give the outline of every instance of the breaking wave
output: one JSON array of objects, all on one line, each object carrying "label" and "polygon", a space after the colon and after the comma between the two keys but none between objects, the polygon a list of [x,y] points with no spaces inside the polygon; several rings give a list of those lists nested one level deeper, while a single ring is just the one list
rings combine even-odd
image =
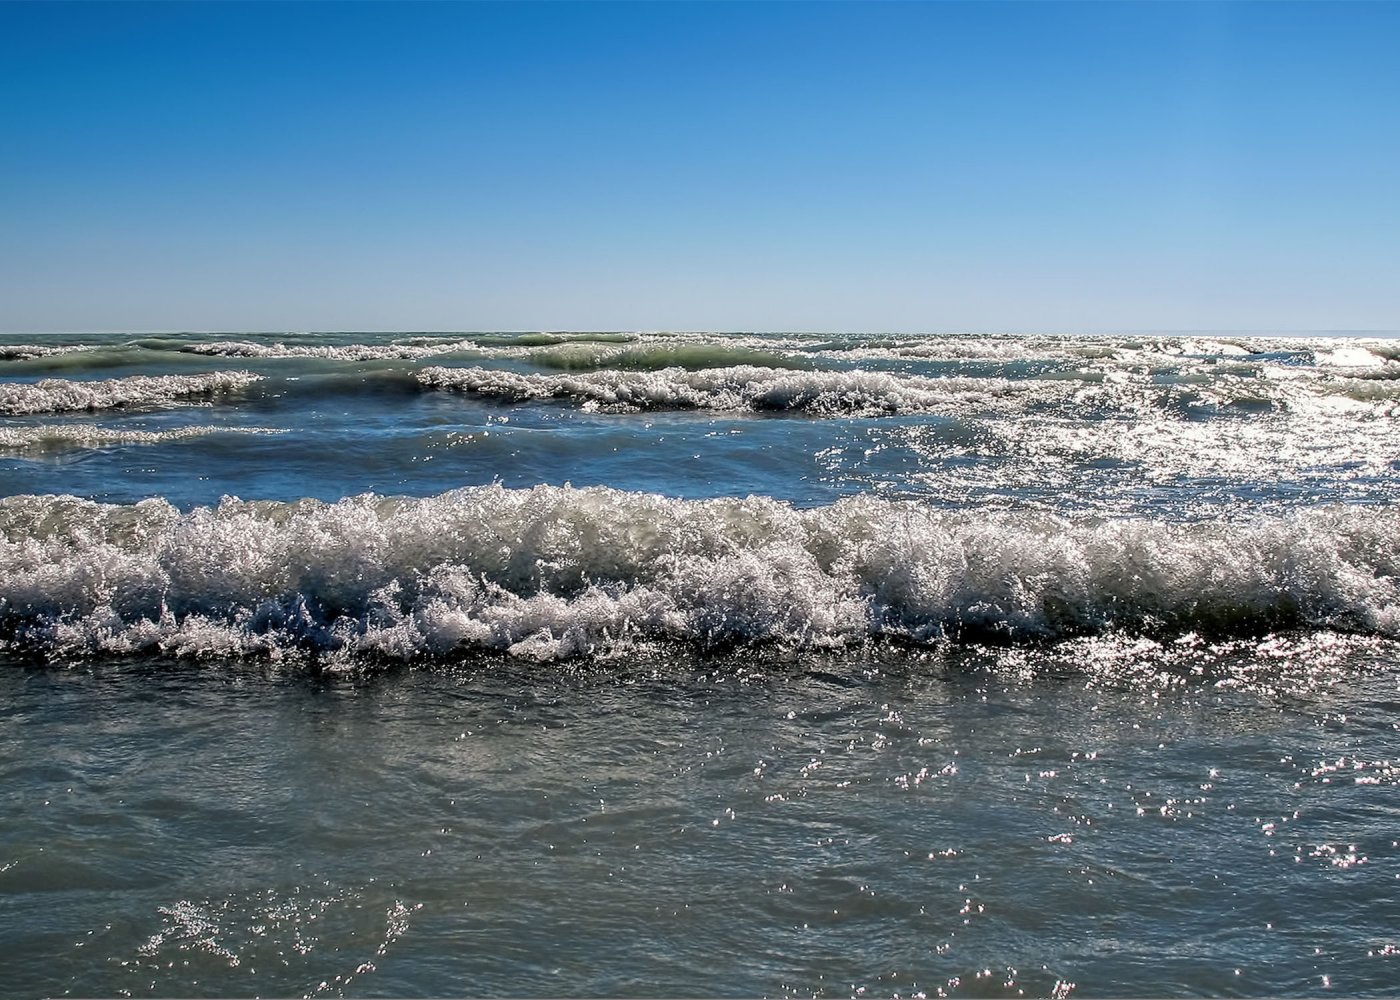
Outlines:
[{"label": "breaking wave", "polygon": [[285,429],[258,427],[191,426],[157,431],[76,424],[57,424],[17,427],[0,427],[0,452],[24,454],[49,454],[82,449],[101,448],[122,445],[152,445],[220,434],[244,434],[267,435],[288,433]]},{"label": "breaking wave", "polygon": [[14,345],[0,345],[0,361],[8,361],[25,360],[92,351],[94,348],[88,345],[64,345],[54,346],[27,344],[16,344]]},{"label": "breaking wave", "polygon": [[419,385],[515,404],[558,399],[591,411],[619,413],[653,410],[792,412],[816,416],[875,416],[919,413],[1020,415],[1031,411],[1140,417],[1156,413],[1188,418],[1272,411],[1308,415],[1346,410],[1357,416],[1393,417],[1400,412],[1400,383],[1353,378],[1303,379],[1275,365],[1250,376],[1222,374],[1167,383],[1113,372],[1071,371],[1026,378],[944,376],[934,377],[874,371],[804,371],[748,365],[709,368],[698,365],[649,371],[615,368],[557,373],[530,373],[486,367],[427,367],[416,374]]},{"label": "breaking wave", "polygon": [[[653,371],[606,370],[566,374],[522,373],[497,369],[429,367],[418,373],[419,382],[428,388],[452,390],[514,403],[543,399],[566,399],[587,409],[608,412],[634,412],[639,410],[696,409],[723,411],[796,411],[816,415],[872,416],[884,414],[938,411],[965,397],[971,380],[909,378],[876,372],[802,372],[742,365],[694,370],[676,367]],[[1014,391],[1010,383],[999,384],[1003,391]]]},{"label": "breaking wave", "polygon": [[613,344],[628,343],[639,339],[639,334],[620,332],[595,332],[556,333],[536,332],[532,333],[500,334],[474,334],[471,339],[479,345],[489,347],[534,347],[558,345],[572,343],[608,343]]},{"label": "breaking wave", "polygon": [[1393,344],[1353,344],[1314,350],[1314,363],[1321,368],[1340,370],[1344,374],[1354,377],[1380,379],[1400,379],[1400,346]]},{"label": "breaking wave", "polygon": [[289,345],[281,343],[264,344],[244,341],[222,341],[183,345],[178,349],[183,353],[211,356],[257,359],[304,358],[340,361],[411,360],[447,354],[481,353],[473,340],[458,340],[445,343],[411,343],[327,345]]},{"label": "breaking wave", "polygon": [[361,496],[334,502],[224,502],[183,512],[163,500],[111,506],[66,496],[19,496],[0,500],[0,639],[6,649],[64,655],[153,653],[170,656],[316,656],[329,665],[456,658],[492,653],[539,661],[608,656],[677,644],[700,651],[760,645],[795,650],[861,648],[873,642],[1052,641],[1090,635],[1258,634],[1266,630],[1321,629],[1392,638],[1400,636],[1400,516],[1388,509],[1331,507],[1233,524],[1063,518],[1036,512],[955,512],[863,496],[805,511],[765,498],[688,501],[603,488],[487,486],[420,499]]},{"label": "breaking wave", "polygon": [[47,379],[34,383],[0,383],[0,413],[15,415],[43,413],[105,410],[120,407],[161,405],[197,397],[210,397],[244,389],[261,377],[245,371],[231,371],[184,375],[136,376],[108,380],[76,381],[61,379]]},{"label": "breaking wave", "polygon": [[804,359],[788,357],[774,351],[722,343],[672,343],[663,342],[623,347],[594,343],[569,343],[561,346],[533,351],[525,357],[530,363],[542,367],[566,371],[595,371],[603,368],[627,371],[656,371],[669,368],[704,369],[742,366],[776,368],[804,368],[807,363]]}]

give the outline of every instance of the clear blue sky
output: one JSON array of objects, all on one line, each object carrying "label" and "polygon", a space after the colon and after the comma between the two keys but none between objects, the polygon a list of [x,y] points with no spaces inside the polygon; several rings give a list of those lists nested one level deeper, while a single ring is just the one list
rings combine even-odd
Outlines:
[{"label": "clear blue sky", "polygon": [[233,4],[1,3],[0,16],[0,330],[599,329],[891,330],[1400,329],[1400,3],[1028,3]]}]

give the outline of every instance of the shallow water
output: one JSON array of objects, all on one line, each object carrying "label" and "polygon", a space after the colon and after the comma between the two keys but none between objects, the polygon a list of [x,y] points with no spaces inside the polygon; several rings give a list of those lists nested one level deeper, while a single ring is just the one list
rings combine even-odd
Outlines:
[{"label": "shallow water", "polygon": [[1400,972],[1400,731],[1399,351],[1395,342],[1315,338],[242,335],[24,339],[0,343],[0,797],[0,974],[13,996],[72,995],[1393,995]]},{"label": "shallow water", "polygon": [[692,995],[870,994],[1043,995],[1075,985],[1085,995],[1393,994],[1400,876],[1395,785],[1400,778],[1394,673],[1368,655],[1342,687],[1276,698],[1206,687],[1164,692],[1088,686],[1074,676],[1008,683],[970,657],[902,660],[891,674],[850,663],[777,667],[542,673],[505,667],[397,672],[354,683],[152,663],[74,671],[8,670],[4,702],[6,977],[11,994],[294,995]]}]

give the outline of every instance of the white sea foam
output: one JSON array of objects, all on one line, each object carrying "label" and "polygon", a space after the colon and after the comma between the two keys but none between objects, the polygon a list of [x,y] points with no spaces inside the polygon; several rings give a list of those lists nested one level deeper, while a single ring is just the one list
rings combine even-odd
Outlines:
[{"label": "white sea foam", "polygon": [[1400,344],[1369,343],[1336,345],[1329,348],[1316,350],[1314,356],[1315,364],[1321,369],[1335,371],[1339,374],[1353,378],[1372,379],[1400,379]]},{"label": "white sea foam", "polygon": [[795,372],[790,370],[744,365],[696,370],[674,367],[653,371],[608,370],[562,374],[521,373],[497,369],[429,367],[418,373],[419,382],[430,388],[452,390],[514,402],[553,398],[571,400],[590,410],[621,412],[655,409],[703,409],[721,411],[796,411],[817,415],[870,416],[895,413],[934,412],[983,400],[993,394],[1027,394],[1036,390],[1030,384],[988,379],[931,379],[876,372],[827,371]]},{"label": "white sea foam", "polygon": [[532,350],[522,357],[533,365],[570,371],[608,369],[651,371],[670,368],[697,369],[749,366],[792,368],[803,364],[802,359],[784,350],[765,349],[748,344],[728,342],[663,340],[651,342],[622,344],[587,342],[574,342]]},{"label": "white sea foam", "polygon": [[101,448],[122,445],[153,445],[219,434],[282,434],[288,432],[281,429],[261,427],[192,426],[163,430],[150,431],[131,428],[97,426],[82,424],[49,424],[45,425],[0,427],[0,451],[16,453],[49,453],[90,448]]},{"label": "white sea foam", "polygon": [[139,376],[93,381],[75,381],[60,379],[47,379],[34,383],[0,383],[0,413],[17,415],[48,412],[91,411],[121,407],[162,405],[197,397],[210,397],[243,389],[261,377],[248,372],[234,371],[183,375]]},{"label": "white sea foam", "polygon": [[861,359],[908,359],[935,362],[994,362],[1107,360],[1168,368],[1201,360],[1227,358],[1236,359],[1280,347],[1278,339],[1212,338],[993,334],[989,335],[956,334],[866,338],[855,338],[823,345],[822,352]]},{"label": "white sea foam", "polygon": [[1305,415],[1346,410],[1360,416],[1393,416],[1400,412],[1400,386],[1396,382],[1336,377],[1318,379],[1279,365],[1259,365],[1246,375],[1222,373],[1195,376],[1188,371],[1173,381],[1157,381],[1152,375],[1112,369],[1053,372],[1033,378],[923,376],[871,371],[804,371],[748,365],[708,368],[667,367],[653,372],[611,369],[554,373],[528,373],[484,367],[427,367],[416,375],[421,385],[514,403],[559,399],[592,411],[623,413],[642,410],[699,409],[718,411],[793,412],[816,416],[872,416],[919,413],[1016,417],[1035,412],[1145,418],[1167,414],[1182,417],[1246,411],[1284,411]]},{"label": "white sea foam", "polygon": [[90,345],[55,345],[16,344],[14,345],[0,345],[0,361],[15,360],[27,360],[40,357],[44,357],[93,351],[94,347]]},{"label": "white sea foam", "polygon": [[265,344],[245,341],[221,341],[183,345],[180,352],[206,356],[237,357],[256,359],[310,358],[338,361],[412,360],[439,355],[467,352],[479,354],[484,353],[473,340],[458,340],[453,342],[374,344],[319,345],[288,345],[280,343]]},{"label": "white sea foam", "polygon": [[0,500],[0,632],[8,645],[63,654],[152,652],[276,656],[309,650],[346,661],[462,656],[487,651],[544,661],[586,654],[609,655],[660,642],[710,648],[753,642],[809,649],[853,646],[881,638],[920,642],[992,636],[1013,640],[1104,633],[1236,632],[1262,628],[1323,628],[1400,637],[1400,516],[1386,509],[1328,508],[1237,524],[1170,524],[1137,519],[1076,521],[1030,512],[951,512],[863,496],[805,512],[768,499],[685,501],[602,488],[537,487],[518,491],[491,485],[421,499],[358,497],[332,503],[225,502],[183,513],[160,499],[113,507],[71,497],[23,496]]}]

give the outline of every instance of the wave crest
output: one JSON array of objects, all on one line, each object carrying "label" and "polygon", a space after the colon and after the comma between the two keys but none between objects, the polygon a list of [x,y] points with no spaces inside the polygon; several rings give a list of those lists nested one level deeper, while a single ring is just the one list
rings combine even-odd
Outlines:
[{"label": "wave crest", "polygon": [[163,405],[193,397],[207,397],[239,391],[261,378],[247,371],[226,371],[186,375],[132,376],[124,378],[89,381],[74,381],[62,379],[47,379],[34,383],[0,383],[0,413],[16,415],[50,412],[94,411],[129,406]]},{"label": "wave crest", "polygon": [[288,345],[281,343],[266,344],[244,341],[221,341],[181,345],[178,350],[182,353],[219,357],[234,357],[254,359],[283,359],[304,358],[352,362],[391,360],[413,360],[440,355],[464,353],[481,353],[476,342],[469,340],[458,340],[453,342],[331,345]]},{"label": "wave crest", "polygon": [[481,368],[429,367],[417,375],[423,386],[515,402],[543,399],[570,400],[587,409],[611,412],[669,409],[699,409],[721,411],[793,411],[816,415],[873,416],[883,414],[936,411],[966,398],[966,380],[935,380],[873,372],[802,372],[744,365],[698,370],[671,367],[652,372],[608,370],[554,375]]},{"label": "wave crest", "polygon": [[175,441],[221,434],[275,435],[289,433],[285,429],[258,427],[193,426],[153,431],[127,428],[101,427],[83,424],[58,424],[17,427],[0,427],[0,452],[27,454],[52,454],[72,450],[129,445],[155,445]]},{"label": "wave crest", "polygon": [[489,486],[418,499],[365,496],[329,503],[224,502],[183,513],[160,499],[123,507],[64,497],[13,497],[0,501],[0,634],[7,646],[69,655],[160,651],[170,655],[315,653],[352,663],[368,658],[410,660],[494,652],[537,660],[615,654],[662,642],[707,649],[757,643],[800,649],[852,647],[880,639],[919,643],[988,638],[1015,642],[1107,633],[1154,635],[1200,631],[1227,635],[1266,629],[1320,628],[1400,637],[1400,516],[1381,509],[1331,508],[1231,525],[1064,519],[1025,511],[970,515],[862,496],[804,512],[769,499],[686,501],[600,488]]}]

